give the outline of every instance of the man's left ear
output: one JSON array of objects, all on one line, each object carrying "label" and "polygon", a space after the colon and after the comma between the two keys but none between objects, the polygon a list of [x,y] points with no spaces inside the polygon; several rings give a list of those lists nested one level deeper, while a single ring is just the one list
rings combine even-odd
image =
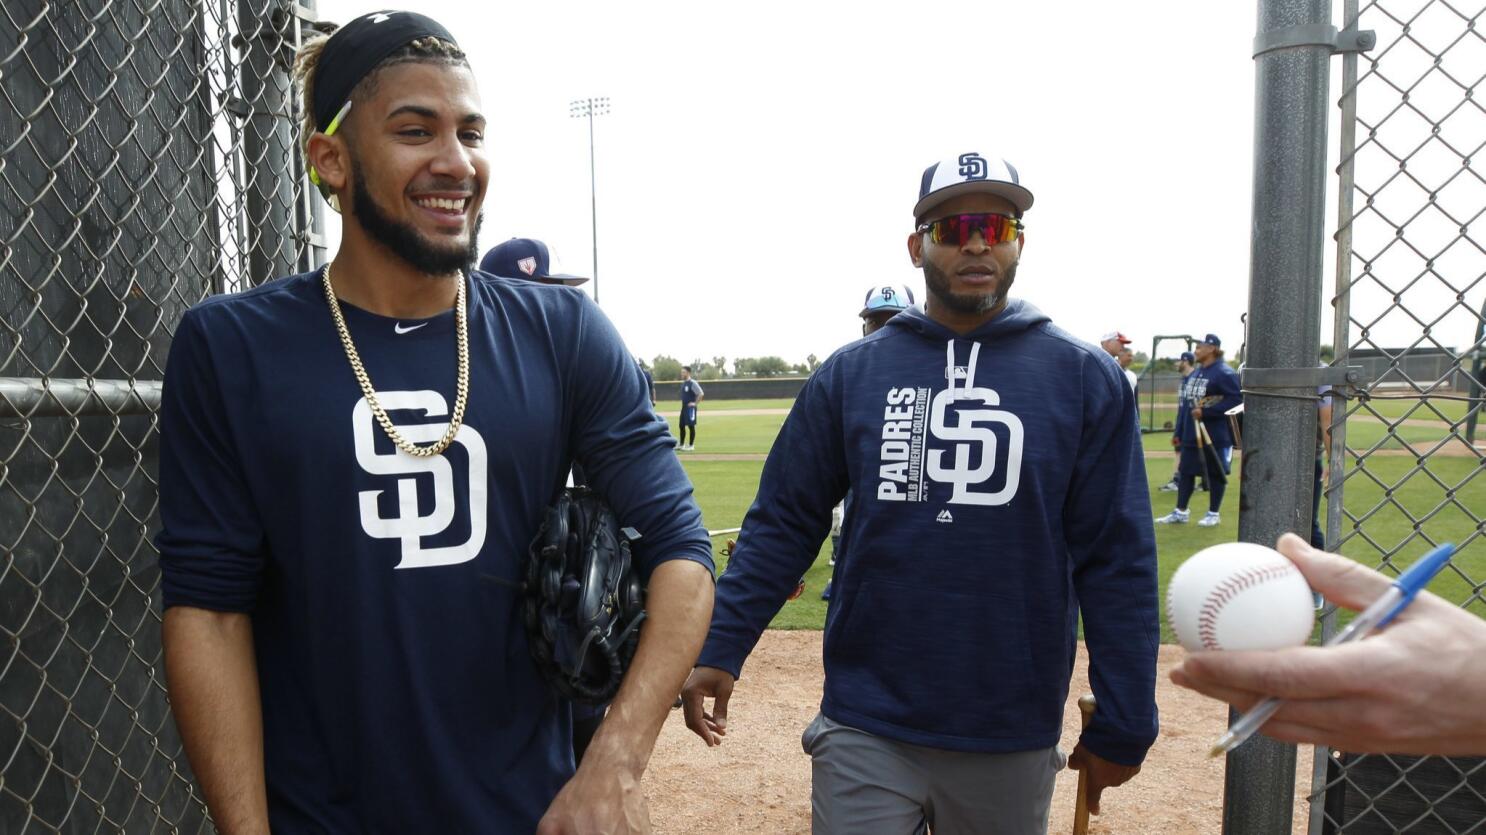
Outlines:
[{"label": "man's left ear", "polygon": [[922,249],[923,237],[921,233],[915,231],[908,236],[907,243],[907,247],[910,259],[914,267],[918,268],[922,268]]}]

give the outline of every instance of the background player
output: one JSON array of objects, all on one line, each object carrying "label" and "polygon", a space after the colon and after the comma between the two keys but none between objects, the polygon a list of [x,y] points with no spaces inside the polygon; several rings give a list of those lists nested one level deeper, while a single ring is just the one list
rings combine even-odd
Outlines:
[{"label": "background player", "polygon": [[[679,389],[681,406],[678,424],[680,429],[679,450],[694,450],[699,403],[704,399],[705,393],[701,385],[692,378],[692,367],[682,366],[682,382]],[[687,433],[690,429],[690,441]]]},{"label": "background player", "polygon": [[[1224,361],[1219,336],[1209,333],[1193,349],[1198,366],[1183,383],[1178,409],[1189,409],[1189,420],[1183,422],[1178,416],[1178,436],[1180,452],[1176,509],[1155,521],[1159,524],[1185,524],[1189,519],[1188,505],[1193,489],[1194,479],[1207,472],[1209,467],[1199,448],[1198,424],[1205,428],[1224,474],[1230,470],[1233,441],[1226,411],[1242,403],[1238,376]],[[1205,528],[1220,524],[1220,510],[1227,481],[1214,475],[1209,480],[1209,510],[1197,524]]]},{"label": "background player", "polygon": [[1134,361],[1133,352],[1128,346],[1123,346],[1115,359],[1122,370],[1133,392],[1138,396],[1138,377],[1130,368]]},{"label": "background player", "polygon": [[529,238],[512,238],[488,250],[481,260],[480,270],[501,277],[536,281],[542,283],[576,287],[588,282],[589,278],[554,271],[554,266],[558,259],[544,242]]},{"label": "background player", "polygon": [[[911,289],[905,285],[889,285],[868,289],[859,316],[862,320],[862,335],[867,337],[879,330],[895,315],[913,306],[915,300]],[[841,537],[844,524],[845,507],[850,497],[836,506],[833,512],[831,535],[832,551],[829,562],[834,567],[841,554]],[[821,599],[830,600],[833,581],[828,580],[821,593]]]},{"label": "background player", "polygon": [[[1178,389],[1178,402],[1173,423],[1173,432],[1171,436],[1171,444],[1178,455],[1178,462],[1169,481],[1159,488],[1161,492],[1176,492],[1179,488],[1181,438],[1183,423],[1191,420],[1190,410],[1196,405],[1182,400],[1186,382],[1195,369],[1195,355],[1190,352],[1182,352],[1177,362],[1177,368],[1180,378]],[[1201,490],[1207,491],[1205,476],[1199,476]]]},{"label": "background player", "polygon": [[[539,283],[575,287],[587,282],[589,278],[554,271],[556,257],[542,240],[527,238],[512,238],[488,250],[480,262],[481,271],[505,278],[534,281]],[[575,762],[581,763],[585,752],[603,720],[608,706],[574,703],[570,706],[572,714],[572,746]],[[587,480],[580,467],[575,464],[569,484],[586,484]],[[653,386],[648,371],[642,371],[653,407]]]}]

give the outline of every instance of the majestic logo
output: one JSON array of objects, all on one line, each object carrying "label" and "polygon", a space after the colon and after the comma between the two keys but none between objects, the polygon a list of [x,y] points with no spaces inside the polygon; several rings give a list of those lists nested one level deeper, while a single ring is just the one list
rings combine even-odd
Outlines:
[{"label": "majestic logo", "polygon": [[960,154],[958,159],[959,165],[959,175],[966,180],[983,180],[988,178],[988,162],[976,152]]},{"label": "majestic logo", "polygon": [[394,329],[395,333],[400,335],[414,331],[427,325],[428,322],[421,323],[417,325],[403,327],[400,322],[394,325]]},{"label": "majestic logo", "polygon": [[936,516],[936,521],[940,523],[953,523],[953,517],[948,509],[944,509]]},{"label": "majestic logo", "polygon": [[[454,440],[467,452],[470,535],[464,544],[425,548],[421,540],[443,533],[453,523],[457,504],[453,465],[444,455],[417,458],[398,450],[385,454],[377,453],[374,441],[379,430],[366,398],[360,398],[353,410],[353,433],[357,462],[368,474],[397,477],[397,508],[394,516],[382,517],[378,504],[384,490],[369,490],[358,493],[362,529],[373,538],[400,540],[402,557],[396,568],[424,568],[459,564],[475,558],[486,538],[487,472],[487,452],[482,436],[467,424],[461,426]],[[447,417],[449,409],[443,396],[433,391],[377,392],[377,398],[387,412],[403,410],[417,411],[429,418]],[[441,439],[449,424],[445,422],[397,426],[400,433],[412,443],[430,443]],[[432,477],[432,503],[426,514],[420,513],[421,495],[418,477],[421,473]]]},{"label": "majestic logo", "polygon": [[536,270],[537,262],[535,257],[525,257],[517,260],[517,267],[524,273],[529,276],[533,276]]},{"label": "majestic logo", "polygon": [[[947,504],[997,506],[1011,502],[1018,490],[1022,466],[1024,433],[1022,421],[1015,415],[1000,408],[999,394],[985,387],[952,386],[934,394],[927,388],[894,388],[888,392],[883,424],[877,499],[885,501],[924,502],[934,484],[947,485],[951,494],[942,500]],[[937,519],[941,522],[953,522],[946,509]],[[956,369],[955,378],[967,376]]]}]

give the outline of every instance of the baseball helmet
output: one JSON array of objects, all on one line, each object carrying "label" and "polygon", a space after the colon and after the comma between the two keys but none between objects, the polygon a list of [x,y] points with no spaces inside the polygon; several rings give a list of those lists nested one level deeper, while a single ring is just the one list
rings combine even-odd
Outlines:
[{"label": "baseball helmet", "polygon": [[896,313],[906,310],[916,302],[911,289],[903,285],[887,285],[875,287],[869,290],[864,300],[864,305],[859,315],[864,318],[871,314],[886,311]]}]

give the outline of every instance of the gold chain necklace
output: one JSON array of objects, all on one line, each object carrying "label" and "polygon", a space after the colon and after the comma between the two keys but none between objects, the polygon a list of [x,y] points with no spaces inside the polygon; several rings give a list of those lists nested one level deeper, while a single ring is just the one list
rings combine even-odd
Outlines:
[{"label": "gold chain necklace", "polygon": [[453,441],[461,426],[467,402],[469,386],[469,361],[466,306],[465,277],[461,275],[458,285],[455,308],[457,324],[457,384],[455,405],[446,431],[441,439],[430,446],[420,447],[408,441],[401,435],[377,400],[375,391],[350,335],[331,281],[331,264],[327,263],[322,273],[324,289],[334,321],[348,359],[370,409],[382,428],[400,450],[415,457],[429,457],[441,454]]}]

